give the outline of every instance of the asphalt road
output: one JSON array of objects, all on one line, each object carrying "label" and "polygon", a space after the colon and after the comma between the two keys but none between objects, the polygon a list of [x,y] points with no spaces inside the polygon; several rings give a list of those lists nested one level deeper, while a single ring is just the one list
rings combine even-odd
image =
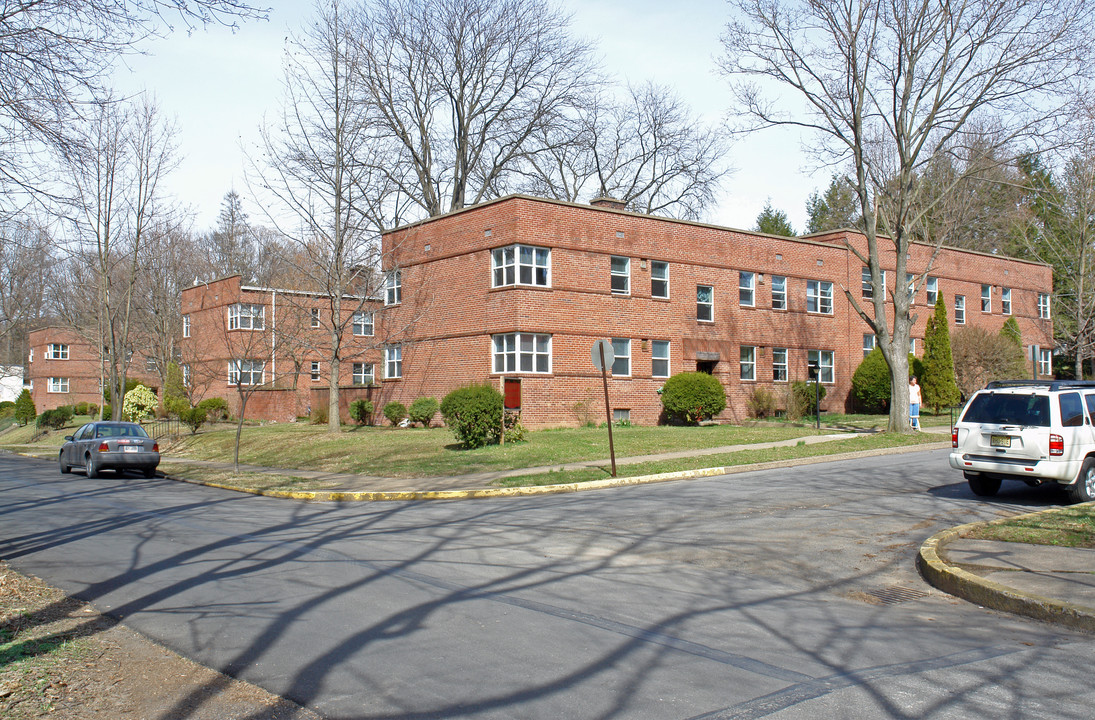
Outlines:
[{"label": "asphalt road", "polygon": [[[915,572],[914,559],[920,541],[947,526],[1050,506],[1064,500],[1059,493],[1009,485],[990,503],[973,497],[940,450],[706,479],[537,498],[417,503],[301,504],[161,480],[60,476],[54,463],[0,456],[0,555],[17,569],[41,576],[184,655],[293,699],[330,718],[1090,718],[1095,704],[1095,646],[1090,637],[978,608],[927,587]],[[162,719],[183,717],[169,708]]]}]

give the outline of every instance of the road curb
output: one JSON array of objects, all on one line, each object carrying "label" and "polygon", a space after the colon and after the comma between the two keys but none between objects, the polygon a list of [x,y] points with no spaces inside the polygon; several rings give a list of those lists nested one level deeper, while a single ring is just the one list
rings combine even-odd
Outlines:
[{"label": "road curb", "polygon": [[[932,586],[954,596],[978,605],[1051,623],[1090,633],[1095,633],[1095,611],[1079,605],[1019,591],[975,574],[942,559],[941,552],[947,544],[973,530],[993,523],[981,522],[961,525],[933,535],[922,544],[917,557],[917,568],[924,579]],[[1005,520],[1056,512],[1048,510],[1007,518]]]},{"label": "road curb", "polygon": [[250,488],[224,483],[194,480],[180,476],[163,474],[168,479],[272,498],[324,502],[456,500],[538,496],[579,492],[688,479],[695,479],[748,472],[911,452],[949,448],[949,441],[891,448],[883,448],[742,465],[716,467],[584,482],[507,488],[477,488],[461,490],[347,491],[302,491]]}]

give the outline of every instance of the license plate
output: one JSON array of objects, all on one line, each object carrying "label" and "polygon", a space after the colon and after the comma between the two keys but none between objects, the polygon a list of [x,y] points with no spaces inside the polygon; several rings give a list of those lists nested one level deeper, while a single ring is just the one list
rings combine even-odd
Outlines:
[{"label": "license plate", "polygon": [[123,452],[130,453],[140,452],[143,448],[141,446],[131,445],[126,445],[122,447]]},{"label": "license plate", "polygon": [[1008,435],[991,435],[990,440],[990,446],[993,447],[1010,448],[1012,438]]}]

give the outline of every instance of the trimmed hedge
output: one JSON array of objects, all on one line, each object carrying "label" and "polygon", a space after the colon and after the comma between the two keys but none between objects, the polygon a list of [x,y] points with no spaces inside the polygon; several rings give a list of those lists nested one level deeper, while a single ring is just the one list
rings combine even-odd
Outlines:
[{"label": "trimmed hedge", "polygon": [[393,401],[386,404],[383,409],[383,414],[394,427],[407,417],[407,408],[400,402]]},{"label": "trimmed hedge", "polygon": [[724,410],[726,406],[725,390],[719,380],[712,375],[700,372],[682,372],[669,378],[664,385],[661,397],[663,406],[668,416],[673,419],[691,424],[714,417]]},{"label": "trimmed hedge", "polygon": [[350,403],[349,412],[351,418],[361,425],[370,424],[374,410],[374,406],[371,400],[365,399],[358,399]]},{"label": "trimmed hedge", "polygon": [[418,423],[427,428],[431,425],[433,418],[437,414],[439,407],[438,401],[432,397],[422,397],[413,401],[408,410],[408,416],[412,423]]},{"label": "trimmed hedge", "polygon": [[503,413],[503,395],[490,385],[474,384],[453,390],[441,401],[440,410],[445,422],[453,431],[457,439],[465,448],[472,449],[499,442],[501,431],[500,425]]}]

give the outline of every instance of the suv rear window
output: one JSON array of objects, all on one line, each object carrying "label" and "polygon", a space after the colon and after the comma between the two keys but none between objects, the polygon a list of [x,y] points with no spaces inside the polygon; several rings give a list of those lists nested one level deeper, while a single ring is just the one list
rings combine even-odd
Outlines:
[{"label": "suv rear window", "polygon": [[1060,405],[1062,424],[1063,427],[1078,427],[1083,425],[1084,412],[1080,397],[1078,393],[1065,393],[1060,395],[1059,401]]},{"label": "suv rear window", "polygon": [[962,419],[964,422],[979,423],[1008,424],[1047,427],[1051,425],[1049,398],[1045,395],[1008,393],[998,394],[989,392],[976,395],[970,403]]}]

